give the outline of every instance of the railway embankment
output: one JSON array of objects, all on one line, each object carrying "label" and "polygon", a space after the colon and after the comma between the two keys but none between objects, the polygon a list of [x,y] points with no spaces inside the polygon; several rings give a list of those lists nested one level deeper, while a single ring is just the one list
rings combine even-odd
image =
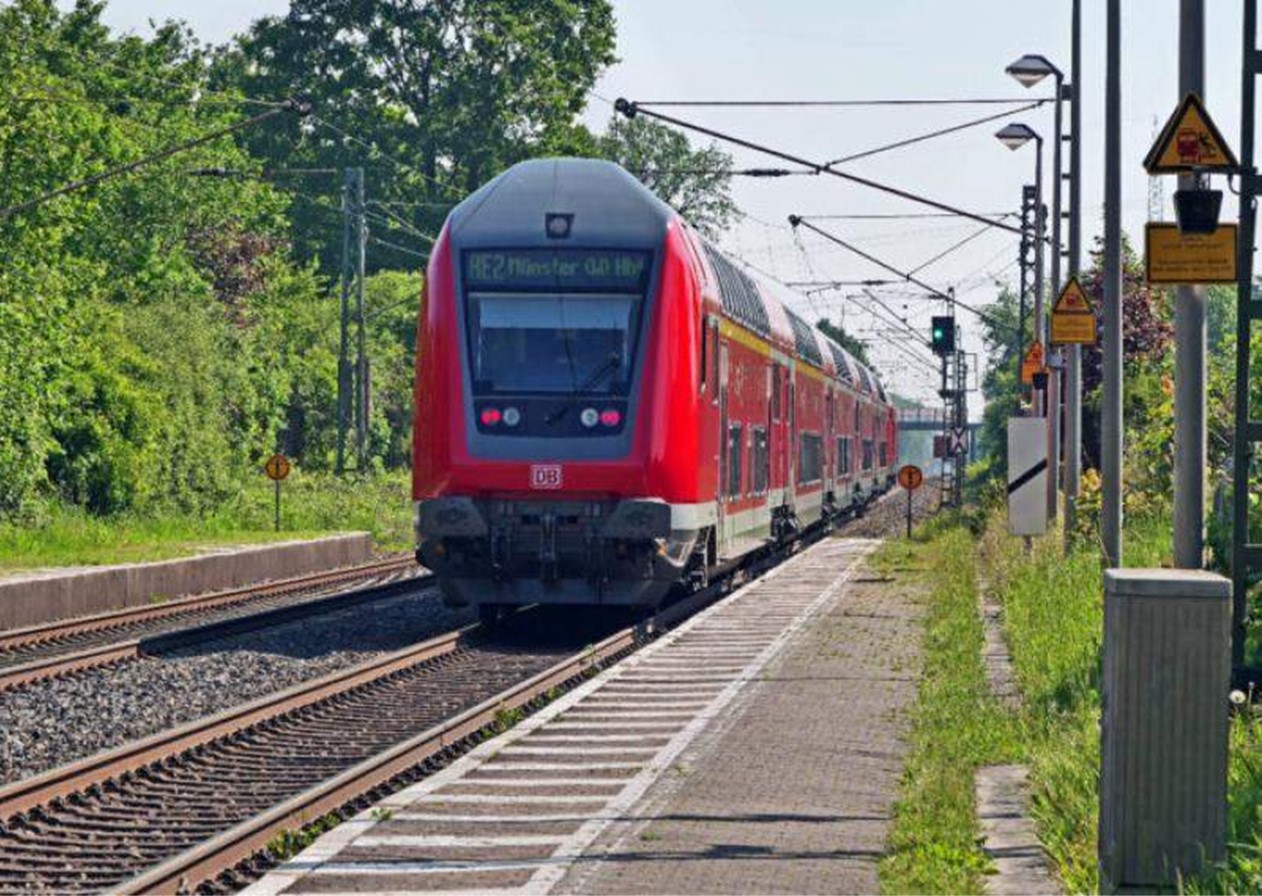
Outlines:
[{"label": "railway embankment", "polygon": [[0,630],[37,625],[50,621],[137,606],[184,595],[224,590],[261,582],[362,563],[369,559],[374,548],[370,533],[354,532],[261,545],[211,548],[195,556],[154,562],[39,570],[0,576]]}]

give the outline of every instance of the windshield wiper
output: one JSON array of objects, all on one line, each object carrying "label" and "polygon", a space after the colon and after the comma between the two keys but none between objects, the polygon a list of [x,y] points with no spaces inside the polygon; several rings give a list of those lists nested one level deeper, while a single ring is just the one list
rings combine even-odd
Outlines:
[{"label": "windshield wiper", "polygon": [[[605,363],[600,365],[580,384],[574,389],[571,395],[577,397],[592,388],[608,375],[620,368],[622,361],[621,355],[613,352]],[[550,425],[562,419],[572,406],[572,402],[567,404],[554,413],[545,417],[544,423]]]}]

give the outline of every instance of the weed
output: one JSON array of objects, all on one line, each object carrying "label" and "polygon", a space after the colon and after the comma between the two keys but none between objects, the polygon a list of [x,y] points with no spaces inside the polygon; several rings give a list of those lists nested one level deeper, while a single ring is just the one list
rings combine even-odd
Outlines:
[{"label": "weed", "polygon": [[378,806],[373,808],[370,813],[371,818],[375,821],[382,822],[390,820],[393,816],[393,810],[387,807],[382,807]]},{"label": "weed", "polygon": [[519,707],[510,708],[501,706],[497,709],[493,726],[497,733],[502,733],[507,731],[519,724],[525,717],[524,711]]},{"label": "weed", "polygon": [[328,814],[297,830],[285,828],[268,842],[266,849],[275,860],[283,862],[293,857],[312,844],[319,836],[335,827],[341,822],[335,814]]}]

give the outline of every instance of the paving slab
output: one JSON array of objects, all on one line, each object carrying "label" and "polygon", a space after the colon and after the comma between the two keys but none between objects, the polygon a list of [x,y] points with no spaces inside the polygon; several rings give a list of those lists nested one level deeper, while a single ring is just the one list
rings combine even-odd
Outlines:
[{"label": "paving slab", "polygon": [[919,613],[905,587],[865,575],[864,563],[875,541],[833,538],[817,544],[496,738],[485,742],[442,771],[389,797],[339,827],[246,891],[255,894],[337,892],[667,893],[688,892],[874,892],[901,771],[906,710],[915,702],[920,637]]}]

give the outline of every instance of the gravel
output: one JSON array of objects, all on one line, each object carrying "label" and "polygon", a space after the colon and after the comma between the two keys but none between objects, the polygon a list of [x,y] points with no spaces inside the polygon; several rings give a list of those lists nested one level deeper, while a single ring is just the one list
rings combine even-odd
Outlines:
[{"label": "gravel", "polygon": [[[894,538],[905,534],[907,500],[906,493],[901,487],[895,486],[890,492],[870,507],[863,516],[838,527],[837,534],[850,537],[883,538]],[[937,511],[940,503],[939,480],[927,478],[923,486],[913,493],[913,523],[919,523]]]},{"label": "gravel", "polygon": [[418,591],[387,600],[311,617],[257,632],[227,638],[168,654],[43,682],[0,694],[0,783],[12,782],[364,661],[471,622],[477,613],[445,609],[435,587],[423,585]]}]

